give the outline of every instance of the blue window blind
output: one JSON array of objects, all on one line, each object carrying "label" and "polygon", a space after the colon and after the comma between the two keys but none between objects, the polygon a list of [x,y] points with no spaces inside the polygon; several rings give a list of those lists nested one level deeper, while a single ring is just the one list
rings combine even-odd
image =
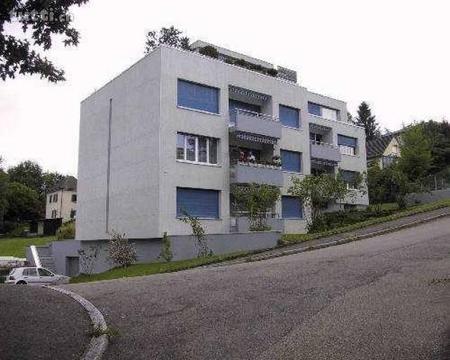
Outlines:
[{"label": "blue window blind", "polygon": [[338,133],[338,145],[349,146],[347,147],[352,147],[356,148],[357,144],[357,139],[355,138],[342,135],[339,135]]},{"label": "blue window blind", "polygon": [[321,106],[317,104],[309,102],[308,103],[308,111],[309,113],[314,115],[321,116]]},{"label": "blue window blind", "polygon": [[300,199],[296,197],[288,196],[282,196],[281,200],[282,202],[282,218],[287,219],[299,219],[303,218],[303,214],[302,203]]},{"label": "blue window blind", "polygon": [[215,190],[210,190],[187,188],[177,188],[177,217],[183,217],[187,213],[191,216],[202,218],[212,218],[214,219],[219,218],[219,191]]},{"label": "blue window blind", "polygon": [[186,81],[182,80],[178,80],[178,86],[177,105],[185,107],[215,113],[219,113],[219,89]]},{"label": "blue window blind", "polygon": [[279,105],[279,115],[282,125],[292,127],[298,128],[299,126],[299,110],[295,108],[289,107],[283,105]]},{"label": "blue window blind", "polygon": [[285,150],[281,150],[281,155],[282,169],[286,171],[299,172],[301,172],[301,153],[290,151]]}]

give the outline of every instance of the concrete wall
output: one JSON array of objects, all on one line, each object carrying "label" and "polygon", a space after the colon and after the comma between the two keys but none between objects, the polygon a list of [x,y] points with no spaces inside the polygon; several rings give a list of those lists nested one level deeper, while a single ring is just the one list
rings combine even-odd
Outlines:
[{"label": "concrete wall", "polygon": [[81,247],[80,241],[74,240],[66,240],[62,241],[55,241],[51,243],[51,252],[53,257],[56,273],[67,275],[67,257],[79,257],[78,251]]},{"label": "concrete wall", "polygon": [[429,192],[415,194],[411,194],[407,196],[407,203],[410,204],[422,204],[429,203],[441,200],[450,199],[450,189],[445,189],[443,190],[436,190]]},{"label": "concrete wall", "polygon": [[[153,237],[158,235],[159,191],[159,119],[161,52],[157,50],[148,55],[82,102],[81,109],[78,182],[77,240],[101,239],[106,237],[106,233],[112,230],[126,233],[130,237]],[[110,99],[112,99],[110,158],[109,219],[107,226],[107,183]]]}]

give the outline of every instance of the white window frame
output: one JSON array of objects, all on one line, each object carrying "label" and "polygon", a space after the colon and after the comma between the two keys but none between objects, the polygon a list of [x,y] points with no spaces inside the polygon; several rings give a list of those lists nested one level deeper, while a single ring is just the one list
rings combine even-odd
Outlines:
[{"label": "white window frame", "polygon": [[[177,133],[177,137],[180,134],[184,136],[184,146],[183,159],[176,159],[177,161],[182,162],[186,162],[196,164],[201,164],[206,165],[217,166],[219,161],[218,156],[218,143],[219,143],[218,139],[205,136],[185,133]],[[187,160],[187,151],[188,139],[187,141],[188,136],[196,138],[195,139],[194,151],[195,155],[195,160]],[[199,138],[202,137],[206,139],[206,162],[199,161]],[[217,156],[217,163],[210,163],[210,143],[211,139],[216,141]]]}]

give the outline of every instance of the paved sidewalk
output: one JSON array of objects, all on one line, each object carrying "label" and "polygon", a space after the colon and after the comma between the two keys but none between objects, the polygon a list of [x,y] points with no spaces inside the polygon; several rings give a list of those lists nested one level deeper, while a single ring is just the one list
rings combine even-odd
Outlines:
[{"label": "paved sidewalk", "polygon": [[12,359],[16,360],[23,359],[79,359],[82,355],[90,340],[89,334],[90,326],[90,321],[84,309],[76,302],[69,297],[52,290],[38,286],[18,285],[0,285],[0,358],[6,360]]},{"label": "paved sidewalk", "polygon": [[398,227],[412,225],[417,222],[424,221],[428,219],[443,216],[450,216],[450,206],[432,211],[426,212],[419,214],[413,215],[387,222],[378,224],[353,231],[330,236],[282,247],[230,261],[209,265],[205,267],[217,267],[247,262],[250,261],[257,261],[285,255],[293,254],[308,250],[315,247],[327,246],[328,243],[344,241],[351,238],[371,236],[371,234],[378,235],[377,233],[389,230]]}]

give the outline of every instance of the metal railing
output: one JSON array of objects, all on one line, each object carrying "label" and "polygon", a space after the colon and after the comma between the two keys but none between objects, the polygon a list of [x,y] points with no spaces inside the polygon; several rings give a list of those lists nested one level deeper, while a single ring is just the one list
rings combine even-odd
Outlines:
[{"label": "metal railing", "polygon": [[270,121],[279,122],[278,118],[272,115],[268,114],[260,113],[248,110],[236,108],[237,109],[234,109],[230,110],[230,120],[235,123],[238,115],[239,114],[250,116],[263,120]]},{"label": "metal railing", "polygon": [[331,144],[319,141],[314,140],[310,140],[311,144],[321,146],[332,148],[338,150],[339,148],[338,146]]}]

